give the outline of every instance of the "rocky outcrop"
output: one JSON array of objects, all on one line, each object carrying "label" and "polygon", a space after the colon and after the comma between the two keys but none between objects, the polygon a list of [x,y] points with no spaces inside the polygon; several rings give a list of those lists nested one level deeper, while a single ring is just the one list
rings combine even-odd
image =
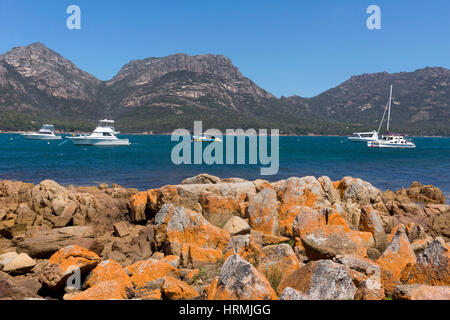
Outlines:
[{"label": "rocky outcrop", "polygon": [[[108,299],[273,299],[289,300],[346,299],[366,300],[434,298],[444,297],[449,286],[449,248],[445,235],[449,205],[430,203],[429,199],[439,199],[439,192],[430,187],[413,184],[412,188],[419,188],[417,193],[380,191],[362,180],[349,177],[334,182],[327,177],[290,178],[272,183],[264,180],[248,181],[236,178],[222,179],[205,174],[184,180],[183,184],[138,192],[117,186],[79,187],[63,187],[52,181],[44,181],[38,185],[7,181],[0,181],[0,294],[6,299],[37,298],[41,297],[71,300]],[[425,199],[428,203],[419,203],[417,199]]]},{"label": "rocky outcrop", "polygon": [[251,230],[251,228],[247,222],[243,219],[237,216],[233,216],[233,217],[229,219],[222,229],[229,232],[231,236],[248,234]]},{"label": "rocky outcrop", "polygon": [[357,232],[347,231],[341,226],[326,225],[327,226],[312,232],[302,239],[303,246],[305,247],[306,255],[310,260],[331,259],[337,255],[348,254],[352,253],[363,256],[367,256],[367,251],[365,246],[373,246],[373,241],[369,235],[367,245],[364,244],[365,240]]},{"label": "rocky outcrop", "polygon": [[225,251],[224,259],[226,259],[230,256],[237,254],[241,257],[255,266],[259,266],[260,260],[264,255],[262,254],[260,245],[256,242],[252,235],[243,235],[241,236],[233,236],[230,240]]},{"label": "rocky outcrop", "polygon": [[0,235],[9,238],[20,236],[33,227],[39,227],[49,229],[73,226],[95,225],[102,229],[113,230],[113,223],[122,220],[128,212],[127,206],[130,196],[138,190],[134,189],[127,189],[116,186],[109,188],[88,187],[70,188],[65,188],[53,181],[46,180],[35,186],[28,184],[3,180],[0,184],[0,201],[4,216],[0,222]]},{"label": "rocky outcrop", "polygon": [[450,245],[444,242],[442,238],[437,238],[427,246],[423,253],[418,255],[416,263],[410,263],[402,270],[401,281],[406,284],[418,284],[439,285],[450,286]]},{"label": "rocky outcrop", "polygon": [[121,265],[113,260],[106,260],[98,264],[88,275],[83,285],[84,288],[89,288],[93,287],[102,282],[107,281],[113,280],[120,284],[125,290],[130,291],[133,287],[132,281]]},{"label": "rocky outcrop", "polygon": [[155,217],[155,228],[156,232],[155,237],[158,247],[168,254],[172,254],[181,257],[183,267],[190,266],[196,268],[204,265],[216,263],[221,258],[230,238],[229,233],[210,224],[201,214],[182,207],[176,207],[170,204],[165,204]]},{"label": "rocky outcrop", "polygon": [[27,254],[34,258],[44,259],[48,258],[59,250],[70,245],[78,245],[100,253],[101,251],[101,245],[97,239],[95,239],[95,232],[93,226],[73,226],[49,230],[42,228],[31,229],[25,236],[15,238],[13,243],[17,248],[18,252],[22,252]]},{"label": "rocky outcrop", "polygon": [[65,295],[64,298],[66,300],[121,300],[126,299],[129,297],[125,289],[122,284],[117,281],[113,280],[103,281],[84,291],[78,293]]},{"label": "rocky outcrop", "polygon": [[141,222],[153,218],[163,205],[169,203],[199,212],[201,212],[206,219],[216,226],[222,226],[234,215],[244,217],[247,204],[247,199],[251,196],[256,194],[256,190],[254,184],[250,182],[241,182],[239,183],[194,184],[185,184],[174,186],[165,186],[161,188],[149,190],[132,196],[130,206],[131,217],[133,222]]},{"label": "rocky outcrop", "polygon": [[393,192],[389,190],[384,193],[384,196],[389,199],[394,200],[405,203],[410,202],[419,202],[429,204],[445,204],[445,197],[440,189],[434,186],[430,185],[424,185],[419,182],[415,181],[407,189],[403,188],[397,191]]},{"label": "rocky outcrop", "polygon": [[[281,282],[293,272],[299,269],[303,265],[298,259],[293,250],[292,247],[287,244],[279,244],[277,245],[269,245],[264,247],[261,251],[261,257],[258,264],[258,270],[263,274],[269,279],[272,279],[273,282]],[[278,284],[274,283],[275,287]],[[276,290],[279,288],[275,288]]]},{"label": "rocky outcrop", "polygon": [[79,277],[84,276],[96,267],[101,261],[100,257],[96,254],[82,247],[71,245],[73,246],[68,246],[60,250],[50,257],[48,264],[44,266],[40,272],[39,279],[43,285],[51,290],[56,291],[62,288],[67,284],[66,282],[70,276],[74,275]]},{"label": "rocky outcrop", "polygon": [[400,300],[450,300],[450,286],[439,286],[417,285],[400,285],[396,286],[393,294],[393,298]]},{"label": "rocky outcrop", "polygon": [[184,282],[180,280],[168,276],[164,278],[163,283],[161,287],[161,292],[163,297],[170,300],[190,300],[200,298],[200,294],[192,287]]},{"label": "rocky outcrop", "polygon": [[401,284],[400,281],[401,273],[406,266],[410,263],[415,264],[416,262],[416,256],[410,245],[409,241],[406,235],[405,228],[402,224],[391,234],[391,239],[387,248],[376,262],[381,267],[381,271],[383,286],[386,292],[390,294],[392,293],[395,286]]},{"label": "rocky outcrop", "polygon": [[292,288],[289,287],[285,288],[279,298],[279,300],[311,300],[307,295],[303,294],[297,290],[296,290]]},{"label": "rocky outcrop", "polygon": [[364,300],[381,300],[385,298],[385,292],[381,283],[381,273],[380,266],[368,259],[359,256],[351,255],[343,255],[341,256],[337,256],[332,260],[335,262],[345,266],[353,282],[357,289],[355,296],[355,299]]},{"label": "rocky outcrop", "polygon": [[0,271],[0,300],[16,300],[39,299],[43,299],[37,294],[41,288],[41,284],[37,280],[32,278],[22,279],[11,276],[4,272]]},{"label": "rocky outcrop", "polygon": [[15,252],[10,252],[0,255],[0,270],[12,274],[20,274],[30,272],[36,264],[35,260],[31,258],[25,253],[18,254]]},{"label": "rocky outcrop", "polygon": [[158,284],[157,281],[162,279],[167,276],[179,277],[179,270],[176,268],[165,262],[154,259],[153,258],[143,261],[137,262],[125,268],[125,271],[131,276],[131,280],[135,288],[143,288],[147,286],[153,286]]},{"label": "rocky outcrop", "polygon": [[265,277],[261,273],[257,271],[255,267],[243,259],[238,255],[232,255],[227,259],[222,268],[217,282],[217,286],[214,290],[216,295],[210,297],[211,299],[224,300],[265,300],[276,299],[277,297],[273,289]]},{"label": "rocky outcrop", "polygon": [[310,262],[298,270],[292,273],[284,280],[280,284],[278,291],[282,291],[289,287],[294,289],[314,300],[346,300],[353,299],[357,290],[350,277],[346,268],[342,265],[333,262],[329,260],[320,260],[318,261]]}]

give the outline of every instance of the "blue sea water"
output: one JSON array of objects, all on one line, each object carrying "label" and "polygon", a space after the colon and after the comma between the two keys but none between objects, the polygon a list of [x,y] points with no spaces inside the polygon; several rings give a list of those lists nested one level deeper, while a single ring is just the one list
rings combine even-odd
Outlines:
[{"label": "blue sea water", "polygon": [[259,178],[274,181],[293,176],[300,177],[310,175],[318,177],[326,174],[334,181],[346,176],[358,177],[371,183],[382,190],[407,187],[414,181],[437,186],[442,189],[448,200],[450,196],[450,138],[413,138],[418,148],[409,150],[368,148],[364,143],[350,143],[343,137],[280,137],[279,173],[273,176],[260,176],[260,165],[174,165],[171,160],[171,151],[176,142],[171,142],[170,136],[146,135],[133,135],[127,136],[132,144],[128,147],[86,147],[74,146],[70,141],[61,145],[62,141],[29,141],[16,134],[0,134],[0,179],[10,179],[35,183],[48,179],[52,179],[63,185],[92,185],[102,183],[116,183],[126,187],[134,187],[143,190],[168,184],[177,184],[187,177],[206,172],[223,178],[236,177],[254,180]]}]

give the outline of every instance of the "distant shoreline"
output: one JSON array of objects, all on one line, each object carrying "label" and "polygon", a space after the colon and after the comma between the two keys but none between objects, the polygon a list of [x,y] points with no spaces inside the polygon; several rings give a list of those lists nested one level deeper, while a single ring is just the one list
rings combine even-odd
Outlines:
[{"label": "distant shoreline", "polygon": [[[304,135],[286,134],[279,134],[279,136],[294,137],[347,137],[348,135],[332,135],[310,134]],[[144,136],[148,135],[159,136],[169,136],[172,134],[170,133],[149,133],[145,132],[139,133],[121,133],[121,132],[117,135],[140,135]],[[91,134],[90,133],[92,132],[55,132],[55,134],[66,135]],[[0,131],[0,134],[21,134],[29,132],[33,132],[31,131]],[[409,136],[408,134],[408,137],[415,138],[449,138],[450,136]]]}]

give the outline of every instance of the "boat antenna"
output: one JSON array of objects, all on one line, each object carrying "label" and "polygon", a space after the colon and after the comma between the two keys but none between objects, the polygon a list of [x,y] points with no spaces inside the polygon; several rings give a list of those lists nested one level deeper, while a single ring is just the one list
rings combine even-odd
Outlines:
[{"label": "boat antenna", "polygon": [[390,94],[389,103],[388,114],[387,129],[388,134],[389,132],[390,116],[391,106],[392,94],[392,90],[393,86],[391,84],[390,89]]}]

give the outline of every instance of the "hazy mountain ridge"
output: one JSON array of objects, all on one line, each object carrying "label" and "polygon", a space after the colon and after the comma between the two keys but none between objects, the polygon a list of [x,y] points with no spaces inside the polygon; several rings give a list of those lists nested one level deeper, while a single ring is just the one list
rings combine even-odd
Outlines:
[{"label": "hazy mountain ridge", "polygon": [[303,98],[298,96],[277,98],[241,74],[228,57],[208,54],[193,56],[180,53],[161,58],[150,58],[128,62],[110,81],[102,81],[78,68],[70,61],[39,43],[24,47],[17,47],[0,56],[0,129],[28,129],[39,126],[40,122],[53,122],[61,128],[72,130],[91,127],[97,118],[112,117],[118,121],[117,125],[123,132],[170,132],[179,127],[191,128],[194,120],[203,120],[205,127],[228,128],[279,128],[283,133],[302,134],[345,134],[357,129],[372,130],[377,126],[389,96],[389,85],[394,84],[394,95],[392,115],[393,128],[413,134],[434,135],[450,135],[447,123],[450,116],[450,70],[443,68],[425,68],[413,72],[365,74],[353,77],[338,86],[312,98]]},{"label": "hazy mountain ridge", "polygon": [[302,102],[307,104],[314,111],[322,114],[327,118],[333,118],[339,121],[349,121],[373,128],[377,127],[389,98],[389,85],[393,84],[393,99],[391,113],[392,129],[411,131],[421,134],[449,134],[448,123],[450,116],[450,70],[440,67],[432,68],[428,67],[411,72],[403,72],[390,74],[386,72],[356,76],[352,77],[347,81],[338,86],[310,99],[304,99]]}]

